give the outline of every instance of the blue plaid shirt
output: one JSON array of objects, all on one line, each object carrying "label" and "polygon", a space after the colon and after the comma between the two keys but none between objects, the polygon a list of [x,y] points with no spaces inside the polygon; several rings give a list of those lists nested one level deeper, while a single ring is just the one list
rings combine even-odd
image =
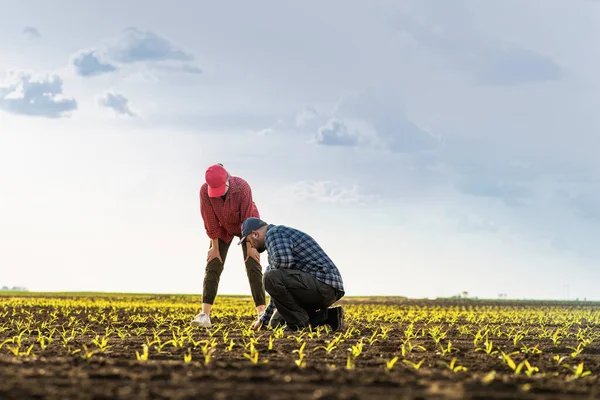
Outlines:
[{"label": "blue plaid shirt", "polygon": [[[265,244],[268,255],[268,264],[266,271],[286,268],[299,270],[310,274],[320,281],[333,287],[340,291],[343,297],[344,293],[343,280],[337,267],[316,241],[309,235],[296,229],[280,225],[269,224],[265,237]],[[272,297],[260,320],[264,324],[268,324],[275,310]]]}]

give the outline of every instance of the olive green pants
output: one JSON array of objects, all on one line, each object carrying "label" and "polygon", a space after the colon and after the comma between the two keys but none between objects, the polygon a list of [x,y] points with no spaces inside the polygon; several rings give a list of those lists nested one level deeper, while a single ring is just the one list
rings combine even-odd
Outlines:
[{"label": "olive green pants", "polygon": [[[213,304],[217,294],[220,277],[222,273],[230,245],[235,241],[233,240],[228,244],[219,239],[219,252],[223,263],[217,258],[212,259],[206,266],[203,287],[203,303]],[[245,263],[246,272],[255,306],[266,305],[265,291],[263,281],[262,267],[254,258],[250,257]],[[241,244],[242,249],[243,259],[247,257],[247,249],[246,244]],[[212,248],[212,242],[210,248]]]}]

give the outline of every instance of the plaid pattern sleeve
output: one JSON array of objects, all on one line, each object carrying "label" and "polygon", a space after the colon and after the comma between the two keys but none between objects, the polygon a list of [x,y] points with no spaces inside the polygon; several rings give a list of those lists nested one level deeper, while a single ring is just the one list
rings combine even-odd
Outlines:
[{"label": "plaid pattern sleeve", "polygon": [[263,314],[260,318],[260,322],[264,325],[268,324],[275,310],[275,307],[272,298],[271,298]]},{"label": "plaid pattern sleeve", "polygon": [[[344,290],[343,280],[337,267],[317,242],[309,235],[299,230],[281,225],[269,225],[265,240],[269,263],[266,269],[268,271],[273,269],[288,268],[296,269],[310,274],[320,281],[337,289],[343,294]],[[261,319],[263,323],[268,323],[274,311],[274,306],[271,300]]]}]

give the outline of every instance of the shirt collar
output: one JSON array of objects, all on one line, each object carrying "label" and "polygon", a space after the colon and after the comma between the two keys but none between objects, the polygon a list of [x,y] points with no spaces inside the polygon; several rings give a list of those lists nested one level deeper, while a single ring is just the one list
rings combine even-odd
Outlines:
[{"label": "shirt collar", "polygon": [[229,185],[228,194],[231,193],[236,193],[240,191],[239,185],[238,184],[236,179],[235,181],[235,177],[231,176],[229,179]]}]

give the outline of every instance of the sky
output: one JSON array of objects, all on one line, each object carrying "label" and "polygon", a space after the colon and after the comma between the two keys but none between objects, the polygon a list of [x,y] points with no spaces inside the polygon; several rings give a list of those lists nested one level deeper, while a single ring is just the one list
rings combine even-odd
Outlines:
[{"label": "sky", "polygon": [[[198,194],[207,166],[218,162],[250,183],[258,209],[266,222],[298,228],[314,237],[342,271],[347,296],[396,295],[417,298],[455,295],[464,292],[480,298],[555,299],[600,299],[597,284],[600,280],[600,161],[596,154],[600,141],[600,49],[593,38],[600,37],[600,1],[585,0],[505,0],[501,2],[416,0],[361,2],[272,1],[252,2],[163,1],[91,2],[0,1],[3,16],[0,35],[0,286],[23,286],[36,291],[111,291],[155,293],[201,293],[209,241],[200,215]],[[219,287],[219,294],[251,294],[239,246],[231,247]]]}]

